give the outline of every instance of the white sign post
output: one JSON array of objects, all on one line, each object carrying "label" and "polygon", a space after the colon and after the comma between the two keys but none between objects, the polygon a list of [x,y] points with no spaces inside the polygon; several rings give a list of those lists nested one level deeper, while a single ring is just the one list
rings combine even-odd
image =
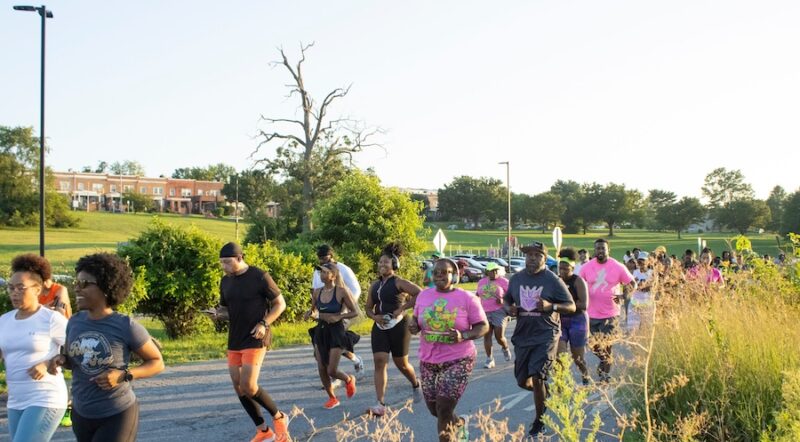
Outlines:
[{"label": "white sign post", "polygon": [[562,233],[560,227],[555,227],[553,231],[553,243],[556,250],[556,256],[560,250],[562,244],[563,236],[562,238]]},{"label": "white sign post", "polygon": [[436,234],[433,239],[433,243],[439,253],[443,254],[447,244],[447,240],[442,230],[439,228]]}]

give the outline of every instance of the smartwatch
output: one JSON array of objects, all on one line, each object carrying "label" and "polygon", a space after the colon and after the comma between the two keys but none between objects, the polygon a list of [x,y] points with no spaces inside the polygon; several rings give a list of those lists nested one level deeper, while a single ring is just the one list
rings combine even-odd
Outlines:
[{"label": "smartwatch", "polygon": [[553,304],[553,312],[557,312],[557,308],[558,304]]},{"label": "smartwatch", "polygon": [[130,382],[133,380],[133,376],[131,372],[126,368],[124,371],[123,381],[126,382]]}]

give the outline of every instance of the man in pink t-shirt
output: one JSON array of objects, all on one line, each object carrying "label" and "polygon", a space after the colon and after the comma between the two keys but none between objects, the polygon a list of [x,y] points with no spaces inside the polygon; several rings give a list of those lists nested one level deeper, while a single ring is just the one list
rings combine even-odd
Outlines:
[{"label": "man in pink t-shirt", "polygon": [[[594,242],[595,252],[595,257],[581,267],[579,275],[585,280],[588,286],[589,298],[589,306],[587,310],[590,320],[590,329],[592,336],[600,340],[593,345],[592,350],[600,360],[598,368],[598,375],[601,382],[606,382],[610,379],[611,359],[611,342],[617,334],[618,318],[620,311],[619,303],[627,293],[634,290],[636,286],[635,280],[625,266],[609,256],[609,243],[604,239],[599,239]],[[618,290],[621,285],[623,290]]]}]

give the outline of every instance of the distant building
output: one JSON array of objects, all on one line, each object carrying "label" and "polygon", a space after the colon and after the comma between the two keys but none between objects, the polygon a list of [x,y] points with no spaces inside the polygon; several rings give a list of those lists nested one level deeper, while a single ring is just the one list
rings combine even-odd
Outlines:
[{"label": "distant building", "polygon": [[438,218],[438,191],[434,190],[418,188],[396,188],[400,191],[409,194],[415,199],[423,201],[425,207],[424,212],[425,216],[430,220],[434,220]]},{"label": "distant building", "polygon": [[133,192],[152,197],[160,211],[185,214],[192,213],[206,213],[214,210],[225,202],[221,192],[225,183],[221,182],[166,178],[154,178],[135,176],[80,172],[55,172],[55,185],[58,192],[67,195],[71,202],[73,209],[91,211],[127,211],[127,205],[122,194]]}]

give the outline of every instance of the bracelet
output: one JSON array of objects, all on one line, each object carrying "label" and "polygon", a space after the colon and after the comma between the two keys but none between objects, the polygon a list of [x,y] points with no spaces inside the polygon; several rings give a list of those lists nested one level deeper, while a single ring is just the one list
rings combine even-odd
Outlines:
[{"label": "bracelet", "polygon": [[269,326],[269,325],[266,321],[262,319],[258,323],[262,325],[266,328],[270,327]]}]

